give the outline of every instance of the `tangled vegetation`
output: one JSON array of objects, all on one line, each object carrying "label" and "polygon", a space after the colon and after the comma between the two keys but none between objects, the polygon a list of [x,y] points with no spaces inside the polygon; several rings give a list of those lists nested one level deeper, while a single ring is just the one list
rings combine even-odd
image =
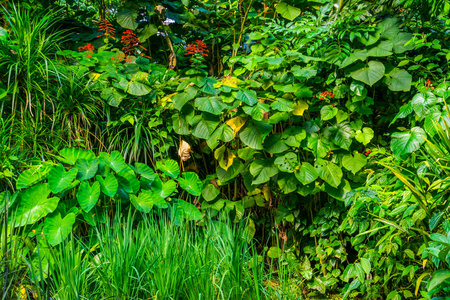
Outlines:
[{"label": "tangled vegetation", "polygon": [[450,296],[450,109],[447,104],[450,94],[450,4],[443,0],[388,0],[376,1],[328,0],[225,0],[134,1],[112,0],[31,0],[23,1],[1,1],[0,36],[0,286],[2,299],[446,299]]}]

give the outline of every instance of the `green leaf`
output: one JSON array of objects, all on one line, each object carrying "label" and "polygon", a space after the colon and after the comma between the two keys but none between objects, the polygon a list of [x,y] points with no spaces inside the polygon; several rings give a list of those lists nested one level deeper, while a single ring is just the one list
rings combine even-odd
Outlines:
[{"label": "green leaf", "polygon": [[206,142],[209,147],[213,150],[218,146],[220,141],[224,142],[225,143],[229,142],[233,140],[235,136],[233,130],[230,126],[225,123],[222,124],[222,125],[213,132],[207,140]]},{"label": "green leaf", "polygon": [[352,72],[350,75],[353,79],[364,82],[370,86],[371,86],[380,80],[383,76],[385,72],[385,68],[383,64],[381,62],[375,61],[369,61],[368,66],[356,71]]},{"label": "green leaf", "polygon": [[78,172],[76,178],[81,181],[83,180],[87,180],[95,176],[98,170],[99,162],[100,161],[97,158],[93,159],[88,159],[90,160],[84,159],[78,159],[75,165],[78,169]]},{"label": "green leaf", "polygon": [[251,148],[258,150],[263,150],[263,142],[266,136],[270,133],[272,129],[272,125],[264,121],[254,121],[252,122],[248,122],[244,130],[240,134],[240,138],[243,143]]},{"label": "green leaf", "polygon": [[169,159],[167,159],[163,161],[157,161],[156,166],[157,169],[161,171],[165,174],[173,178],[177,177],[178,176],[180,171],[179,168],[178,164],[175,160]]},{"label": "green leaf", "polygon": [[398,35],[400,31],[400,20],[397,18],[386,18],[380,23],[377,26],[380,32],[382,38],[391,39]]},{"label": "green leaf", "polygon": [[342,163],[343,167],[355,174],[359,171],[365,166],[367,162],[367,158],[362,154],[356,152],[354,156],[350,155],[352,154],[344,155],[342,159]]},{"label": "green leaf", "polygon": [[196,196],[200,196],[202,189],[203,185],[197,174],[192,172],[185,172],[182,174],[182,178],[179,178],[178,181],[180,185],[181,189],[182,188],[192,195]]},{"label": "green leaf", "polygon": [[243,90],[237,92],[236,97],[237,99],[242,101],[248,105],[252,106],[256,104],[258,102],[257,95],[256,91],[252,90]]},{"label": "green leaf", "polygon": [[212,184],[208,184],[203,187],[201,194],[205,200],[209,202],[210,201],[214,200],[220,193],[219,189],[217,188]]},{"label": "green leaf", "polygon": [[391,91],[403,91],[407,92],[411,89],[412,79],[412,75],[410,74],[405,70],[400,69],[398,68],[394,68],[394,70],[390,72],[390,73],[386,75],[386,79],[385,81]]},{"label": "green leaf", "polygon": [[381,57],[388,56],[392,55],[392,51],[393,45],[391,41],[381,41],[379,45],[371,49],[367,52],[368,56],[377,57]]},{"label": "green leaf", "polygon": [[177,199],[176,204],[175,202],[174,207],[175,213],[178,209],[182,211],[182,216],[188,220],[200,220],[202,219],[202,215],[200,211],[192,204],[180,199]]},{"label": "green leaf", "polygon": [[316,158],[322,158],[326,156],[329,150],[329,143],[325,139],[318,137],[320,136],[316,133],[312,133],[308,138],[308,142],[307,146],[313,153]]},{"label": "green leaf", "polygon": [[424,130],[418,127],[413,127],[410,131],[406,132],[397,132],[392,134],[391,149],[396,156],[400,156],[404,154],[411,153],[419,149],[420,145],[425,141],[426,136]]},{"label": "green leaf", "polygon": [[138,174],[142,176],[141,177],[146,179],[150,181],[151,182],[153,182],[158,176],[150,167],[145,164],[141,163],[135,163],[134,171]]},{"label": "green leaf", "polygon": [[101,189],[102,192],[106,195],[110,197],[114,197],[117,192],[118,188],[118,182],[115,176],[111,173],[107,173],[106,177],[104,179],[99,175],[96,176],[96,180],[99,182]]},{"label": "green leaf", "polygon": [[153,191],[158,192],[160,196],[164,199],[168,197],[176,190],[177,186],[176,182],[172,180],[168,180],[166,183],[165,181],[161,188],[154,188]]},{"label": "green leaf", "polygon": [[260,160],[255,160],[251,163],[250,168],[250,172],[254,178],[251,184],[255,185],[267,182],[272,177],[279,173],[278,167],[274,164],[274,159],[258,159]]},{"label": "green leaf", "polygon": [[424,93],[419,93],[414,96],[411,103],[413,109],[420,118],[424,118],[425,117],[430,113],[433,106],[437,103],[437,99],[435,95],[431,92],[428,92]]},{"label": "green leaf", "polygon": [[427,291],[430,291],[436,288],[445,281],[450,278],[450,270],[439,270],[435,272],[434,272],[432,276],[430,281],[428,282]]},{"label": "green leaf", "polygon": [[117,174],[118,176],[117,180],[119,184],[119,188],[121,188],[130,194],[135,194],[139,191],[140,187],[140,183],[135,176],[134,173],[135,172],[131,173],[125,169],[123,170]]},{"label": "green leaf", "polygon": [[431,231],[438,225],[441,218],[444,214],[444,211],[440,211],[442,212],[437,213],[431,217],[431,218],[429,222],[429,227]]},{"label": "green leaf", "polygon": [[291,21],[292,21],[297,17],[300,15],[301,11],[300,9],[287,4],[283,2],[279,2],[276,7],[276,11],[283,17]]},{"label": "green leaf", "polygon": [[212,96],[210,97],[203,97],[195,99],[195,107],[202,111],[210,113],[216,115],[220,115],[224,109],[230,108],[226,105],[226,104],[222,102],[221,97],[217,96]]},{"label": "green leaf", "polygon": [[220,184],[223,184],[233,179],[235,179],[244,168],[244,164],[238,159],[234,159],[232,165],[227,168],[227,170],[226,170],[219,166],[217,166],[216,170],[219,181],[220,179]]},{"label": "green leaf", "polygon": [[284,139],[286,144],[291,147],[300,147],[300,143],[306,138],[306,132],[303,128],[294,126],[295,127],[290,127],[284,131],[281,138]]},{"label": "green leaf", "polygon": [[281,139],[282,134],[280,133],[275,133],[277,134],[272,134],[267,137],[264,142],[264,150],[270,153],[280,153],[284,152],[289,149],[284,140]]},{"label": "green leaf", "polygon": [[19,193],[18,206],[15,212],[15,215],[13,220],[15,227],[33,224],[55,210],[57,206],[59,201],[59,197],[46,198],[50,195],[51,191],[47,182],[43,184],[36,185],[20,192]]},{"label": "green leaf", "polygon": [[76,195],[78,202],[83,210],[88,213],[96,204],[99,198],[101,190],[100,185],[101,184],[97,181],[93,183],[92,188],[87,181],[82,181]]},{"label": "green leaf", "polygon": [[412,107],[411,102],[408,102],[408,103],[400,107],[400,111],[397,114],[393,119],[389,125],[391,125],[399,118],[404,118],[406,117],[413,112],[413,108]]},{"label": "green leaf", "polygon": [[1,40],[6,41],[8,37],[8,33],[6,29],[2,27],[0,27],[0,42]]},{"label": "green leaf", "polygon": [[300,169],[296,172],[295,173],[296,178],[304,185],[306,185],[313,182],[317,179],[319,175],[316,170],[311,164],[307,162],[303,162],[301,165]]},{"label": "green leaf", "polygon": [[370,261],[366,258],[361,258],[360,261],[360,263],[364,271],[367,275],[370,273],[371,269],[371,265]]},{"label": "green leaf", "polygon": [[16,184],[16,188],[18,189],[22,189],[34,184],[46,178],[48,174],[51,169],[51,167],[47,165],[42,164],[38,166],[34,166],[22,172],[17,180]]},{"label": "green leaf", "polygon": [[297,169],[300,164],[299,162],[296,154],[292,152],[287,152],[284,156],[280,156],[276,158],[274,162],[278,167],[279,170],[283,172],[292,173]]},{"label": "green leaf", "polygon": [[320,112],[321,114],[321,118],[323,121],[332,119],[332,118],[336,116],[338,112],[338,108],[334,107],[331,105],[326,105],[322,107]]},{"label": "green leaf", "polygon": [[138,38],[141,43],[145,42],[148,38],[158,33],[158,28],[153,24],[147,24],[137,35]]},{"label": "green leaf", "polygon": [[122,27],[126,29],[136,30],[138,26],[138,22],[136,20],[139,12],[133,9],[126,9],[122,11],[119,11],[116,15],[116,19],[118,24]]},{"label": "green leaf", "polygon": [[79,170],[75,167],[66,172],[64,166],[61,164],[56,164],[50,171],[48,175],[48,180],[49,186],[52,192],[54,193],[58,193],[67,188],[72,182],[76,177]]},{"label": "green leaf", "polygon": [[267,253],[267,256],[270,258],[275,259],[280,258],[282,254],[282,250],[278,247],[273,246],[271,247],[270,247]]},{"label": "green leaf", "polygon": [[337,188],[340,184],[342,179],[343,174],[341,168],[340,168],[336,165],[333,163],[328,161],[324,161],[324,165],[318,167],[317,170],[320,177],[321,178],[326,182],[333,187]]},{"label": "green leaf", "polygon": [[47,217],[44,223],[43,231],[46,237],[46,238],[50,245],[54,246],[59,244],[67,238],[72,231],[72,228],[75,222],[76,218],[75,213],[68,213],[62,220],[60,212],[56,212],[51,215]]},{"label": "green leaf", "polygon": [[220,122],[220,118],[217,116],[207,113],[203,113],[200,115],[196,116],[191,120],[190,124],[194,127],[192,131],[192,134],[196,137],[204,139],[209,139],[211,135],[216,128],[217,126]]},{"label": "green leaf", "polygon": [[143,96],[148,94],[152,91],[151,87],[143,83],[137,81],[131,80],[128,84],[127,89],[126,87],[126,92],[131,95],[138,96]]},{"label": "green leaf", "polygon": [[160,203],[161,199],[165,202],[163,198],[160,198],[160,196],[151,191],[146,190],[142,190],[139,194],[138,196],[132,195],[130,195],[130,200],[134,207],[138,210],[142,212],[146,213],[150,212],[153,207],[155,203],[155,200]]},{"label": "green leaf", "polygon": [[177,110],[181,110],[186,103],[194,98],[197,94],[198,90],[196,87],[192,86],[190,87],[188,87],[183,93],[179,93],[173,97],[173,105]]},{"label": "green leaf", "polygon": [[104,164],[110,167],[116,172],[118,173],[123,170],[126,166],[126,164],[124,158],[120,152],[118,151],[113,151],[110,156],[108,153],[102,152],[100,154],[99,158],[100,164]]},{"label": "green leaf", "polygon": [[351,145],[353,140],[352,137],[354,136],[354,132],[349,123],[347,122],[343,122],[330,127],[326,128],[326,135],[330,134],[331,140],[332,142],[342,148],[347,150],[349,149]]},{"label": "green leaf", "polygon": [[73,148],[64,148],[58,153],[63,157],[58,157],[59,160],[64,163],[72,165],[75,165],[76,161],[80,158],[90,160],[88,159],[93,159],[96,157],[93,151],[85,149]]},{"label": "green leaf", "polygon": [[398,54],[406,52],[414,49],[414,45],[413,43],[409,43],[409,44],[405,46],[405,44],[409,42],[414,36],[412,33],[398,33],[391,41],[393,44],[393,51]]},{"label": "green leaf", "polygon": [[365,145],[366,145],[371,141],[374,136],[374,134],[373,129],[368,127],[364,127],[361,132],[361,130],[356,131],[355,137],[357,141]]}]

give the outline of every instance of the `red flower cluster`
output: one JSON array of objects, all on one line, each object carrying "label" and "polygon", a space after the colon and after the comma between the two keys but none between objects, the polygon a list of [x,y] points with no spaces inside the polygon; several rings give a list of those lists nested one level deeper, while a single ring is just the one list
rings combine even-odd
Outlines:
[{"label": "red flower cluster", "polygon": [[427,90],[430,86],[433,91],[434,89],[434,87],[432,87],[432,83],[431,83],[430,79],[427,79],[425,84],[426,90]]},{"label": "red flower cluster", "polygon": [[110,37],[112,37],[113,39],[117,39],[113,36],[115,35],[115,30],[112,24],[106,19],[102,19],[99,24],[99,28],[98,31],[104,31],[104,33],[96,37],[99,38],[103,36]]},{"label": "red flower cluster", "polygon": [[324,92],[320,94],[320,96],[319,100],[323,100],[325,98],[323,97],[329,96],[330,98],[334,98],[335,94],[332,93],[328,91],[324,91]]},{"label": "red flower cluster", "polygon": [[130,55],[137,54],[137,48],[139,48],[145,51],[147,50],[147,49],[140,45],[140,41],[139,39],[132,30],[128,30],[124,32],[124,34],[121,39],[121,43],[125,46],[121,49],[127,56]]},{"label": "red flower cluster", "polygon": [[96,49],[90,44],[92,43],[89,43],[84,46],[78,48],[79,52],[87,52],[87,57],[91,58],[94,53],[94,52],[92,51]]},{"label": "red flower cluster", "polygon": [[371,153],[373,152],[369,149],[365,151],[364,155],[367,156]]},{"label": "red flower cluster", "polygon": [[209,55],[205,52],[210,52],[207,49],[206,43],[202,42],[204,41],[197,40],[195,44],[188,44],[185,50],[186,50],[185,56],[186,55],[190,55],[199,53],[200,54],[203,56],[207,56]]}]

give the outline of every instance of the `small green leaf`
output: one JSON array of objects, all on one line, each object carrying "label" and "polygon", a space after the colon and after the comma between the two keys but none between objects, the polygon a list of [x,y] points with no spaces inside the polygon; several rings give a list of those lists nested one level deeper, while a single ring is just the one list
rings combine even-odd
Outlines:
[{"label": "small green leaf", "polygon": [[372,128],[366,127],[365,127],[361,130],[357,130],[355,135],[355,139],[359,142],[365,145],[366,145],[371,141],[374,136],[374,132]]},{"label": "small green leaf", "polygon": [[310,183],[315,181],[318,177],[319,175],[316,170],[311,164],[307,162],[303,162],[300,168],[297,173],[296,171],[295,174],[296,178],[304,185],[306,185]]},{"label": "small green leaf", "polygon": [[76,178],[80,181],[87,180],[95,176],[98,170],[99,162],[98,158],[92,159],[80,159],[82,158],[78,159],[75,165],[78,169],[78,172]]},{"label": "small green leaf", "polygon": [[341,168],[340,168],[332,162],[324,161],[324,164],[317,169],[319,175],[322,179],[333,187],[337,188],[340,184],[342,179],[343,174]]}]

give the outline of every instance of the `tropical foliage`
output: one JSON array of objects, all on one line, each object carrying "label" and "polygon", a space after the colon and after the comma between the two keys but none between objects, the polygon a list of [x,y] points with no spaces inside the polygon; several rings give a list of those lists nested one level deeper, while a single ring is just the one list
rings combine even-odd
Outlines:
[{"label": "tropical foliage", "polygon": [[242,1],[132,1],[100,0],[34,1],[3,2],[0,24],[0,152],[1,288],[5,299],[74,299],[87,298],[146,299],[150,298],[193,299],[309,299],[331,297],[342,299],[441,299],[450,294],[450,226],[448,204],[450,146],[449,71],[450,49],[450,4],[439,0],[411,1]]}]

